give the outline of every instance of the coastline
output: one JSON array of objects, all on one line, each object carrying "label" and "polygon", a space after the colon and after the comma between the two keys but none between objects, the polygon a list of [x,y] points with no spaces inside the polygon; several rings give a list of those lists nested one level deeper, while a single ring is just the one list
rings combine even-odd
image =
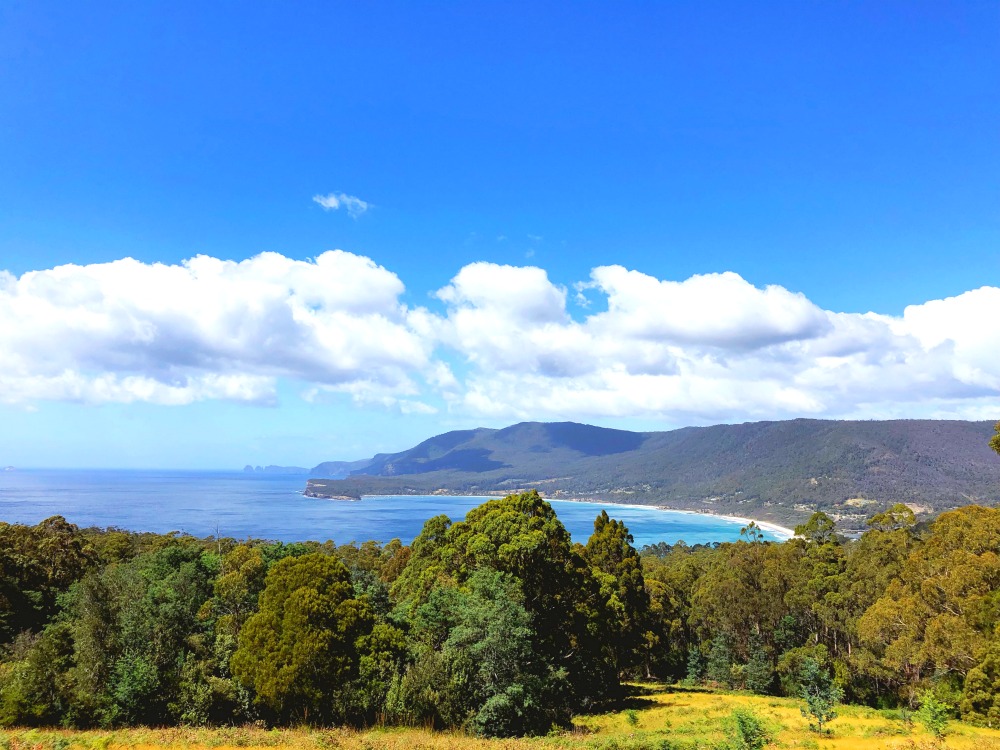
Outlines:
[{"label": "coastline", "polygon": [[[715,517],[745,526],[752,522],[756,524],[761,530],[766,531],[778,537],[779,541],[786,541],[796,536],[793,529],[771,522],[747,517],[727,515],[708,511],[674,508],[664,505],[625,503],[577,498],[557,498],[542,496],[548,501],[582,503],[603,506],[613,505],[627,508],[664,511],[678,513]],[[485,500],[496,499],[501,495],[461,495],[450,493],[435,493],[441,495],[462,497],[481,498]],[[403,497],[403,495],[397,495],[365,494],[360,499],[368,498],[391,497]],[[426,495],[429,497],[437,495]]]},{"label": "coastline", "polygon": [[745,517],[722,514],[708,511],[674,508],[664,505],[641,504],[631,503],[619,503],[612,501],[602,501],[571,498],[547,498],[546,500],[566,501],[570,502],[587,503],[598,505],[613,505],[630,508],[641,509],[649,509],[694,515],[710,516],[734,522],[745,526],[752,522],[756,524],[760,529],[770,532],[784,541],[793,538],[795,534],[793,529],[771,522]]},{"label": "coastline", "polygon": [[720,514],[708,511],[698,511],[686,509],[677,509],[666,506],[654,506],[660,510],[699,515],[708,515],[747,525],[751,522],[755,523],[761,529],[772,533],[781,538],[781,541],[787,541],[795,536],[794,530],[789,528],[772,522],[744,517]]}]

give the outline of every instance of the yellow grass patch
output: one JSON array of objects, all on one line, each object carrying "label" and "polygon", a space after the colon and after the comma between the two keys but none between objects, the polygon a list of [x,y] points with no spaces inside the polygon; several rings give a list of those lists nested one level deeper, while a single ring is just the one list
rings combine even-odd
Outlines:
[{"label": "yellow grass patch", "polygon": [[[438,732],[416,728],[355,730],[285,729],[269,730],[251,727],[144,729],[128,729],[112,731],[9,730],[0,731],[0,750],[224,750],[248,748],[273,748],[277,750],[687,750],[717,748],[726,741],[726,720],[735,708],[751,709],[774,728],[777,739],[774,747],[809,750],[931,750],[937,748],[931,737],[918,726],[907,725],[897,713],[854,706],[840,706],[838,718],[829,724],[830,734],[819,735],[809,730],[807,720],[800,713],[798,700],[654,685],[645,685],[617,711],[577,717],[572,730],[554,733],[546,737],[509,740],[489,740],[473,738],[457,732]],[[952,750],[1000,750],[1000,731],[951,722],[944,746]]]},{"label": "yellow grass patch", "polygon": [[[809,730],[809,722],[800,712],[801,700],[694,689],[648,687],[652,691],[633,700],[638,722],[633,728],[626,711],[577,718],[575,723],[598,737],[632,736],[633,740],[663,738],[678,746],[719,747],[726,739],[726,718],[737,708],[752,710],[775,729],[777,747],[834,750],[858,750],[928,748],[933,746],[932,738],[918,725],[907,725],[895,711],[882,711],[856,706],[838,706],[838,718],[829,723],[829,734],[821,735]],[[1000,750],[1000,731],[974,727],[960,722],[951,722],[945,741],[946,747],[955,749]]]},{"label": "yellow grass patch", "polygon": [[861,497],[857,497],[855,498],[851,498],[845,501],[845,505],[853,507],[864,507],[870,505],[875,504],[875,500],[871,500]]}]

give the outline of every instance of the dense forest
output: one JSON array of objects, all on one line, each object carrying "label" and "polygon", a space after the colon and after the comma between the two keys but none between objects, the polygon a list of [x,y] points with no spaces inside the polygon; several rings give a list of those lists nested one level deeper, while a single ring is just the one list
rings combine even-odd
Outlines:
[{"label": "dense forest", "polygon": [[859,540],[844,540],[829,517],[816,512],[787,543],[766,543],[752,523],[735,543],[693,547],[680,543],[636,550],[625,526],[602,512],[586,545],[574,544],[548,504],[534,491],[488,501],[454,524],[443,515],[430,519],[412,544],[272,543],[78,528],[57,516],[34,526],[0,524],[0,725],[105,726],[183,724],[413,724],[463,728],[471,733],[497,736],[542,733],[618,696],[623,679],[652,677],[798,697],[817,687],[854,703],[909,706],[930,695],[966,720],[997,726],[1000,711],[1000,510],[967,505],[921,525],[903,504],[874,515]]}]

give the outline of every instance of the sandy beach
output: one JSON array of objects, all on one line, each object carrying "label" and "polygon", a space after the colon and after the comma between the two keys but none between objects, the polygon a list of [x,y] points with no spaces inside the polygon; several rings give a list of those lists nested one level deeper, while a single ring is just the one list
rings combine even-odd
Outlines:
[{"label": "sandy beach", "polygon": [[708,515],[733,521],[747,526],[752,520],[759,528],[770,532],[784,539],[792,539],[795,535],[794,530],[774,523],[750,518],[726,515],[704,511],[695,511],[687,509],[677,509],[666,506],[655,506],[660,510],[699,515]]},{"label": "sandy beach", "polygon": [[767,531],[784,540],[793,538],[795,534],[792,529],[770,522],[744,517],[734,516],[716,513],[709,511],[701,511],[673,508],[663,505],[658,505],[631,503],[621,503],[610,501],[599,501],[575,498],[557,498],[545,497],[550,501],[564,501],[580,503],[585,503],[604,506],[611,505],[629,508],[644,509],[653,508],[657,510],[694,515],[710,516],[734,522],[746,526],[752,521],[761,529]]},{"label": "sandy beach", "polygon": [[[782,540],[792,539],[795,535],[792,529],[770,522],[744,517],[727,515],[708,511],[701,511],[673,508],[663,505],[632,503],[624,503],[577,498],[555,498],[542,495],[547,501],[580,503],[601,506],[613,506],[647,510],[652,509],[676,513],[706,516],[710,516],[746,526],[752,521],[760,528],[773,534]],[[488,500],[498,499],[501,495],[462,495],[449,492],[440,494],[447,496],[473,497]],[[362,497],[397,497],[392,495],[365,495]]]}]

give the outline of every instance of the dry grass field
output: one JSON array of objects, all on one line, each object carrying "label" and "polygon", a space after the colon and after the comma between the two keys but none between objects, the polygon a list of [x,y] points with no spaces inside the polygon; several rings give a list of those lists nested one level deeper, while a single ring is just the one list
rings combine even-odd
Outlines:
[{"label": "dry grass field", "polygon": [[[735,708],[751,709],[771,726],[776,739],[773,747],[815,750],[928,750],[941,747],[917,725],[907,724],[898,712],[843,705],[828,734],[820,735],[809,730],[807,721],[800,713],[798,700],[654,685],[644,685],[617,711],[577,717],[571,730],[536,738],[508,740],[485,740],[454,733],[415,728],[376,728],[360,731],[340,729],[265,729],[248,727],[144,729],[128,729],[112,731],[0,730],[0,750],[115,750],[134,747],[140,750],[227,750],[231,748],[269,748],[293,750],[676,750],[720,748],[726,746],[728,718]],[[943,745],[954,750],[1000,750],[1000,731],[952,722]]]},{"label": "dry grass field", "polygon": [[[752,710],[770,725],[776,738],[775,747],[817,750],[871,750],[887,748],[935,747],[934,739],[918,725],[906,722],[898,711],[882,711],[856,706],[838,706],[838,718],[829,724],[829,733],[820,735],[810,730],[808,721],[800,712],[801,700],[695,689],[646,686],[644,692],[632,699],[633,716],[626,710],[607,714],[578,717],[575,723],[587,732],[592,744],[599,747],[602,740],[627,745],[634,742],[651,747],[664,738],[673,747],[719,747],[727,741],[726,720],[736,708]],[[1000,731],[980,728],[958,722],[951,722],[944,743],[947,748],[975,748],[979,750],[1000,750]]]}]

